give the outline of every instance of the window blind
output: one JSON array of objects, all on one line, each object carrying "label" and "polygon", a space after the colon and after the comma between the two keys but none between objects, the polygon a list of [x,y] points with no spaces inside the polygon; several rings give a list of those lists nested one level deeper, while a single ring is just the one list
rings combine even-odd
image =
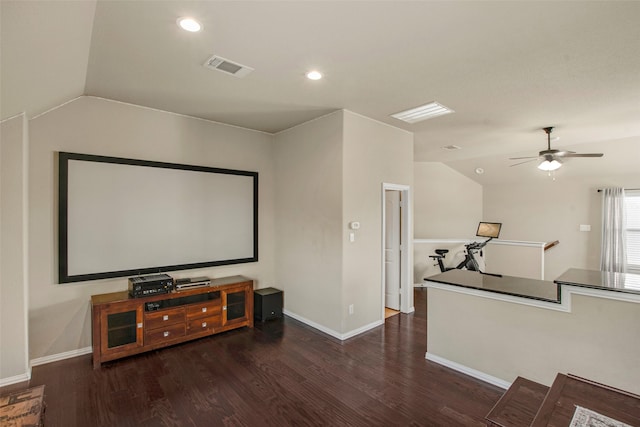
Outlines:
[{"label": "window blind", "polygon": [[640,190],[625,190],[626,235],[627,239],[626,247],[627,257],[627,264],[629,272],[640,273]]}]

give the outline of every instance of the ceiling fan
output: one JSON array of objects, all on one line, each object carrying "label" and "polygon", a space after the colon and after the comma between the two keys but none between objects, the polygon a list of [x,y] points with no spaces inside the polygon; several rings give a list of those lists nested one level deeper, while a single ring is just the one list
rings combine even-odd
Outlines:
[{"label": "ceiling fan", "polygon": [[510,166],[515,166],[537,160],[541,161],[537,168],[546,171],[552,171],[562,167],[562,160],[566,158],[585,157],[602,157],[604,153],[578,153],[571,151],[567,151],[552,149],[550,145],[551,137],[550,135],[554,128],[552,127],[545,127],[543,129],[547,135],[548,144],[547,149],[539,152],[538,156],[522,157],[511,158],[508,160],[519,160],[528,159]]}]

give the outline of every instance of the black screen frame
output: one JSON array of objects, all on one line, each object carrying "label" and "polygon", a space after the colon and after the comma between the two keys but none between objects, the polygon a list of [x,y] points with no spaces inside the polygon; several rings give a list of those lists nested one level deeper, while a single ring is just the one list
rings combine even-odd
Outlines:
[{"label": "black screen frame", "polygon": [[[258,172],[202,166],[124,158],[65,152],[58,152],[58,280],[60,284],[123,277],[167,271],[194,269],[254,262],[258,262]],[[112,163],[116,164],[159,168],[244,176],[252,177],[253,183],[253,253],[251,257],[222,260],[215,260],[193,263],[153,266],[144,266],[140,268],[100,272],[85,274],[69,275],[68,232],[69,228],[68,219],[68,197],[69,173],[68,164],[73,160],[92,162]]]}]

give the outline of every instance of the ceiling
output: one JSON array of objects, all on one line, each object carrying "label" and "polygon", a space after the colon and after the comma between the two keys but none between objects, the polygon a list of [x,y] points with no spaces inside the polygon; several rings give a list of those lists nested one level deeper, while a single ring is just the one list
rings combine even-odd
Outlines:
[{"label": "ceiling", "polygon": [[[1,1],[1,119],[26,111],[30,118],[81,95],[92,95],[221,122],[273,134],[341,108],[415,133],[415,161],[442,161],[467,174],[482,163],[484,168],[509,168],[508,157],[533,154],[547,147],[544,126],[556,126],[557,148],[573,147],[575,151],[598,150],[606,153],[603,159],[572,159],[572,164],[597,161],[600,168],[608,164],[609,152],[620,143],[640,160],[640,2],[632,1],[468,1],[96,1]],[[412,125],[393,119],[390,114],[435,100],[456,112]],[[201,66],[213,53],[256,69],[242,80]],[[187,33],[176,26],[176,18],[189,15],[198,19],[204,27],[200,33]],[[322,71],[326,77],[318,82],[305,79],[305,73],[313,68]],[[446,145],[459,145],[460,151],[443,150]],[[522,165],[507,172],[533,168]]]}]

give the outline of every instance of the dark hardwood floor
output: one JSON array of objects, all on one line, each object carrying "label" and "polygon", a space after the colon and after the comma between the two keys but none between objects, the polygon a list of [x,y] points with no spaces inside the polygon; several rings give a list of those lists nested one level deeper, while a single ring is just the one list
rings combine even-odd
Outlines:
[{"label": "dark hardwood floor", "polygon": [[387,319],[385,325],[343,342],[323,334],[291,318],[256,324],[254,329],[245,328],[106,364],[99,370],[93,370],[90,355],[34,367],[31,382],[4,388],[0,392],[45,384],[45,427],[100,426],[439,426],[485,426],[484,417],[502,394],[502,390],[425,360],[426,342],[426,289],[415,289],[415,314],[400,314]]}]

